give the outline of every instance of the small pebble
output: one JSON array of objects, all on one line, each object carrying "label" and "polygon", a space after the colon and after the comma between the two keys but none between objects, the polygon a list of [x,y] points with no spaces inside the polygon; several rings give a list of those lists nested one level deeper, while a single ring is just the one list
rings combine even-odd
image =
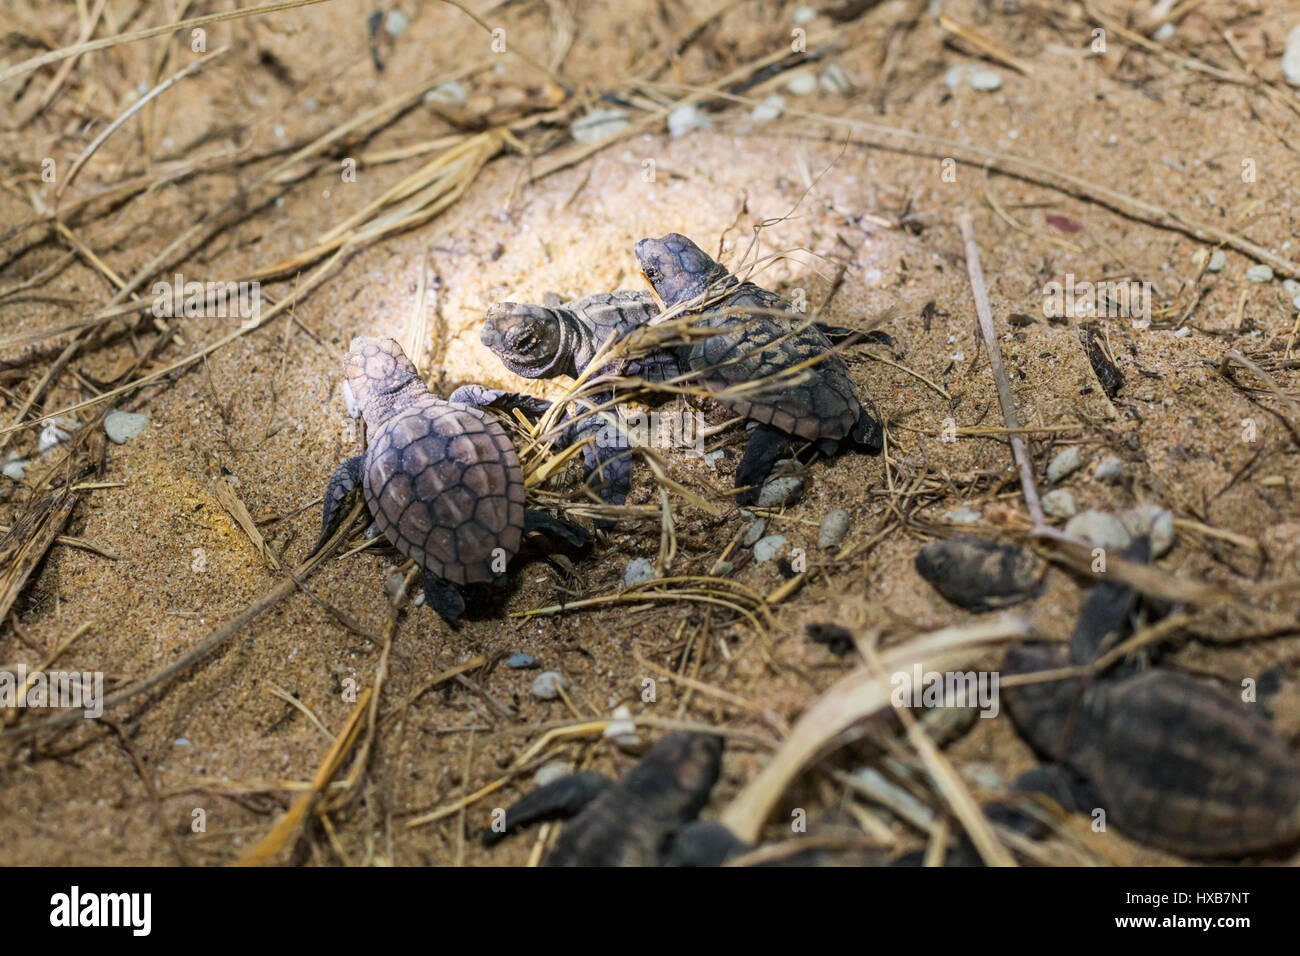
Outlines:
[{"label": "small pebble", "polygon": [[1158,27],[1152,35],[1152,39],[1158,42],[1163,42],[1173,37],[1176,31],[1174,24],[1167,22]]},{"label": "small pebble", "polygon": [[971,762],[962,767],[961,774],[970,783],[985,790],[998,791],[1004,789],[1005,783],[1004,779],[992,764],[981,762]]},{"label": "small pebble", "polygon": [[1123,550],[1131,541],[1131,535],[1120,520],[1111,514],[1094,510],[1088,510],[1077,515],[1068,522],[1064,529],[1066,534],[1092,542],[1096,546],[1111,550]]},{"label": "small pebble", "polygon": [[603,732],[603,737],[622,750],[632,749],[638,746],[640,742],[636,732],[636,726],[632,718],[632,714],[627,705],[620,705],[613,712],[611,721]]},{"label": "small pebble", "polygon": [[946,520],[953,523],[973,523],[979,521],[982,517],[981,513],[972,509],[966,505],[962,505],[943,514],[941,517]]},{"label": "small pebble", "polygon": [[626,111],[615,109],[597,109],[586,114],[573,122],[570,128],[571,135],[576,141],[588,144],[598,143],[626,129],[631,124]]},{"label": "small pebble", "polygon": [[848,511],[844,509],[835,509],[828,513],[821,523],[818,533],[818,547],[822,549],[838,548],[849,529],[851,517]]},{"label": "small pebble", "polygon": [[1077,505],[1073,494],[1068,489],[1060,488],[1046,493],[1041,500],[1044,511],[1050,516],[1066,519],[1073,517],[1077,512]]},{"label": "small pebble", "polygon": [[543,700],[552,700],[559,697],[561,688],[568,689],[569,683],[562,675],[555,671],[545,671],[537,676],[532,684],[531,693],[536,697]]},{"label": "small pebble", "polygon": [[1283,279],[1283,288],[1286,293],[1293,296],[1300,295],[1300,281],[1291,278]]},{"label": "small pebble", "polygon": [[754,121],[762,122],[774,120],[781,116],[785,107],[785,98],[778,94],[772,94],[752,110],[751,117]]},{"label": "small pebble", "polygon": [[1272,268],[1265,264],[1256,264],[1247,270],[1245,276],[1248,281],[1255,283],[1265,283],[1273,280],[1274,276]]},{"label": "small pebble", "polygon": [[762,564],[774,558],[784,554],[787,544],[787,539],[781,535],[771,535],[758,540],[753,547],[753,559],[756,564]]},{"label": "small pebble", "polygon": [[978,68],[971,71],[968,78],[968,82],[972,89],[979,91],[996,91],[1002,87],[1003,81],[1000,73],[992,70]]},{"label": "small pebble", "polygon": [[1083,462],[1082,452],[1078,446],[1069,446],[1054,457],[1048,466],[1046,475],[1048,483],[1055,484],[1082,466]]},{"label": "small pebble", "polygon": [[509,668],[519,670],[536,668],[541,665],[538,659],[525,653],[516,653],[509,657],[506,663]]},{"label": "small pebble", "polygon": [[16,481],[22,480],[26,470],[30,464],[29,460],[20,458],[15,454],[11,453],[4,463],[2,470],[4,476]]},{"label": "small pebble", "polygon": [[794,95],[801,96],[809,95],[816,90],[818,81],[816,76],[810,72],[804,72],[790,79],[786,85],[787,91]]},{"label": "small pebble", "polygon": [[1300,26],[1295,26],[1286,38],[1284,54],[1281,63],[1281,69],[1287,83],[1293,86],[1300,87]]},{"label": "small pebble", "polygon": [[797,25],[805,25],[811,22],[816,18],[818,14],[816,9],[809,6],[800,6],[795,9],[793,13],[793,22]]},{"label": "small pebble", "polygon": [[542,765],[535,773],[533,779],[534,785],[538,787],[545,786],[573,773],[573,766],[561,760],[552,760]]},{"label": "small pebble", "polygon": [[715,451],[707,453],[704,457],[705,462],[711,467],[716,468],[718,462],[723,460],[725,457],[725,451],[721,450],[715,450]]},{"label": "small pebble", "polygon": [[734,569],[734,564],[730,561],[723,559],[719,559],[713,566],[710,571],[710,576],[717,577],[724,577],[730,574]]},{"label": "small pebble", "polygon": [[756,506],[762,508],[774,508],[783,506],[791,503],[800,497],[804,489],[804,478],[794,475],[787,475],[772,479],[765,483],[760,491]]},{"label": "small pebble", "polygon": [[1119,515],[1119,519],[1131,536],[1149,535],[1152,559],[1159,558],[1168,552],[1172,547],[1175,533],[1174,518],[1171,512],[1164,508],[1153,504],[1146,504],[1127,509]]},{"label": "small pebble", "polygon": [[399,10],[393,10],[388,15],[385,24],[385,30],[391,36],[396,37],[403,33],[407,29],[408,23],[407,17]]},{"label": "small pebble", "polygon": [[131,413],[114,410],[105,415],[104,426],[106,433],[110,440],[117,444],[123,444],[135,437],[145,428],[149,419],[148,415],[144,413]]},{"label": "small pebble", "polygon": [[1221,271],[1226,267],[1227,261],[1226,253],[1222,250],[1216,250],[1211,256],[1207,266],[1207,270],[1212,273],[1217,273]]},{"label": "small pebble", "polygon": [[654,564],[645,558],[635,558],[627,565],[624,575],[624,587],[632,587],[653,580],[656,576]]},{"label": "small pebble", "polygon": [[467,95],[463,86],[455,81],[448,81],[440,84],[424,95],[425,102],[434,102],[446,105],[455,106],[463,105],[467,100]]},{"label": "small pebble", "polygon": [[1123,461],[1115,455],[1107,455],[1101,459],[1094,472],[1094,480],[1109,483],[1119,482],[1123,476]]},{"label": "small pebble", "polygon": [[667,124],[670,135],[675,138],[682,136],[691,131],[710,128],[712,124],[710,117],[693,104],[686,104],[673,110],[667,117]]},{"label": "small pebble", "polygon": [[759,518],[750,524],[745,531],[741,541],[742,546],[747,547],[751,547],[760,539],[765,535],[767,526],[767,519]]}]

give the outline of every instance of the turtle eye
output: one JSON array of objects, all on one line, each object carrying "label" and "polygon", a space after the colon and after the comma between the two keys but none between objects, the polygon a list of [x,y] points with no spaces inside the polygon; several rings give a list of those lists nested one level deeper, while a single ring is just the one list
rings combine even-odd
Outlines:
[{"label": "turtle eye", "polygon": [[658,270],[652,267],[648,267],[645,271],[646,277],[653,282],[658,280],[660,278],[660,274]]}]

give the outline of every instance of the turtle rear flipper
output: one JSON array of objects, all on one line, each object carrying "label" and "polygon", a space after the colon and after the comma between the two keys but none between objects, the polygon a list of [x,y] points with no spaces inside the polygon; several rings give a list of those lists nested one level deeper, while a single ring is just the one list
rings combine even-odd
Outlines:
[{"label": "turtle rear flipper", "polygon": [[590,541],[590,536],[586,530],[577,524],[554,516],[546,512],[534,509],[526,509],[524,519],[524,533],[536,531],[545,533],[559,538],[578,549],[585,547]]},{"label": "turtle rear flipper", "polygon": [[364,456],[358,455],[343,461],[337,468],[328,482],[324,497],[321,530],[318,540],[306,557],[310,558],[316,554],[336,531],[343,517],[342,505],[350,493],[362,484]]},{"label": "turtle rear flipper", "polygon": [[500,829],[495,825],[481,834],[481,842],[486,846],[492,846],[513,832],[538,822],[568,818],[576,815],[601,793],[610,787],[612,782],[599,773],[587,771],[567,775],[532,791],[507,809]]},{"label": "turtle rear flipper", "polygon": [[[1015,780],[1011,788],[1013,793],[1047,798],[1067,813],[1085,813],[1101,804],[1094,787],[1084,778],[1063,765],[1054,763],[1044,763],[1031,768]],[[1009,827],[1035,839],[1043,838],[1049,831],[1042,818],[1043,811],[1034,813],[1020,801],[1000,800],[986,804],[983,808],[985,815],[992,821]]]},{"label": "turtle rear flipper", "polygon": [[454,585],[426,570],[423,581],[426,604],[438,613],[453,630],[459,629],[466,607],[463,597]]},{"label": "turtle rear flipper", "polygon": [[735,475],[735,487],[742,490],[736,497],[737,504],[744,506],[751,505],[757,501],[762,485],[788,443],[788,435],[766,424],[756,424],[751,431],[749,440]]},{"label": "turtle rear flipper", "polygon": [[489,388],[475,383],[456,388],[448,398],[449,402],[463,404],[482,409],[493,409],[508,412],[518,409],[531,421],[535,421],[550,408],[552,402],[529,395]]},{"label": "turtle rear flipper", "polygon": [[751,845],[738,837],[725,825],[714,821],[692,821],[674,832],[664,850],[662,865],[686,867],[716,867],[753,849]]}]

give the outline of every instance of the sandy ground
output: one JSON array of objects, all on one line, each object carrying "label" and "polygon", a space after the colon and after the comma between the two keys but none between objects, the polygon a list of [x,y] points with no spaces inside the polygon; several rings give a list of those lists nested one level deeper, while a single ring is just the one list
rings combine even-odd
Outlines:
[{"label": "sandy ground", "polygon": [[[319,496],[335,463],[359,450],[340,397],[340,357],[353,334],[405,336],[426,274],[426,377],[440,393],[466,381],[521,388],[477,341],[484,309],[495,301],[641,286],[631,243],[674,230],[736,258],[762,221],[761,252],[789,251],[761,273],[763,284],[822,306],[839,266],[845,268],[825,318],[846,325],[891,308],[892,365],[852,354],[853,377],[891,427],[892,477],[881,459],[849,455],[810,466],[808,494],[770,524],[824,566],[824,574],[775,610],[777,627],[763,653],[745,621],[685,604],[519,618],[517,612],[618,590],[627,561],[659,554],[658,521],[626,521],[583,562],[521,559],[500,612],[452,632],[422,606],[400,616],[380,710],[386,715],[434,674],[481,653],[492,663],[470,675],[481,694],[455,683],[425,694],[382,727],[354,799],[308,830],[293,859],[317,863],[521,865],[535,844],[529,836],[485,852],[474,838],[492,811],[527,789],[531,772],[439,821],[408,829],[407,821],[495,782],[551,721],[606,717],[621,703],[642,716],[724,725],[736,732],[709,812],[714,814],[767,759],[766,746],[851,664],[803,638],[806,622],[836,620],[889,641],[971,619],[918,578],[912,560],[946,513],[966,503],[994,534],[1024,511],[1008,447],[996,436],[940,441],[942,426],[1002,425],[994,383],[978,339],[956,214],[973,213],[1000,341],[1024,426],[1061,426],[1031,443],[1039,471],[1067,444],[1079,444],[1086,465],[1064,482],[1085,510],[1158,502],[1180,518],[1178,542],[1160,566],[1194,580],[1226,582],[1300,578],[1296,416],[1245,368],[1219,374],[1226,349],[1252,356],[1294,397],[1298,373],[1285,362],[1296,311],[1280,281],[1248,283],[1250,260],[1230,250],[1220,273],[1199,268],[1208,245],[1026,180],[960,164],[949,182],[939,157],[843,144],[835,130],[792,115],[763,125],[718,101],[710,128],[672,139],[661,124],[540,181],[526,182],[529,160],[512,151],[489,163],[461,201],[431,223],[360,250],[293,310],[120,404],[150,416],[143,434],[109,450],[106,468],[64,530],[117,556],[56,544],[0,631],[0,662],[37,667],[68,634],[88,623],[58,666],[103,671],[110,686],[125,687],[178,657],[279,582],[215,496],[225,474],[275,552],[297,561],[316,538]],[[950,46],[927,15],[905,37],[882,87],[888,33],[908,5],[890,2],[840,30],[846,42],[830,55],[857,83],[852,93],[785,94],[789,106],[916,130],[1015,154],[1246,236],[1286,261],[1299,261],[1294,168],[1300,121],[1257,90],[1221,83],[1115,41],[1106,57],[1085,57],[1091,26],[1075,16],[1024,5],[949,3],[944,8],[1031,65],[1028,77]],[[380,648],[298,593],[247,625],[214,659],[112,713],[130,744],[98,722],[4,747],[0,775],[0,863],[229,863],[263,835],[315,771],[352,709],[344,687],[373,684]],[[419,76],[479,59],[491,69],[463,82],[473,104],[501,104],[543,81],[451,7],[404,3],[409,28],[383,43],[384,73],[372,66],[361,4],[340,2],[209,28],[208,50],[230,42],[231,53],[159,100],[147,135],[138,118],[106,142],[69,189],[70,198],[146,170],[164,155],[300,143],[404,90]],[[148,80],[168,41],[157,38],[85,56],[50,109],[0,137],[9,177],[0,193],[0,224],[22,222],[53,195],[37,174],[42,156],[66,166]],[[413,161],[361,166],[354,183],[329,170],[309,176],[166,274],[232,280],[300,251],[412,170]],[[182,230],[223,204],[259,167],[186,179],[72,225],[79,239],[119,276],[133,277]],[[1104,330],[1127,383],[1112,402],[1098,388],[1074,326],[1044,318],[1042,286],[1066,277],[1149,281],[1157,328],[1111,319]],[[596,90],[690,23],[682,7],[669,24],[653,5],[575,4],[574,43],[560,69],[575,90]],[[747,1],[706,29],[663,79],[705,83],[786,43],[795,5]],[[1203,3],[1161,46],[1178,54],[1211,43],[1215,63],[1238,68],[1219,34],[1229,25],[1250,64],[1272,83],[1290,18],[1243,3]],[[1233,686],[1278,666],[1290,698],[1299,656],[1293,603],[1263,609],[1284,619],[1273,639],[1223,643],[1195,634],[1170,646],[1166,661]],[[81,257],[26,294],[0,299],[0,334],[46,329],[101,307],[116,289]],[[384,630],[395,552],[380,550],[331,559],[308,586],[372,636]],[[861,558],[835,565],[815,549],[819,521],[835,506],[852,510],[850,541],[867,539],[889,513],[890,491],[929,473],[947,490],[906,505],[910,519]],[[46,412],[82,401],[156,335],[148,318],[80,353],[40,402]],[[947,752],[990,796],[1034,760],[1007,720],[982,721]],[[705,574],[746,520],[731,506],[718,519],[679,502],[677,574]],[[774,816],[769,835],[780,838],[791,806],[818,816],[852,801],[828,771],[862,766],[865,751],[850,746],[802,777]],[[1080,579],[1055,567],[1026,613],[1044,635],[1067,638],[1083,592]],[[4,53],[11,62],[75,40],[76,20],[41,7],[21,11]],[[736,430],[710,440],[728,451],[716,467],[675,455],[673,477],[724,504],[740,446]],[[408,145],[453,131],[421,104],[367,143],[346,142],[337,159]],[[51,267],[68,249],[59,237],[7,241],[0,293]],[[67,336],[3,355],[4,422]],[[491,13],[518,47],[541,57],[549,47],[548,4],[511,4]],[[1080,817],[1070,825],[1086,850],[1110,862],[1173,862],[1112,832],[1098,837]],[[619,773],[635,758],[590,738],[547,746],[545,757]],[[529,694],[535,671],[509,670],[502,658],[523,651],[569,678],[572,707]],[[238,319],[188,319],[155,368],[231,333]],[[656,703],[642,702],[643,680],[681,669],[745,705],[661,679]],[[944,83],[947,69],[977,64],[1002,77],[993,93]],[[748,564],[734,579],[764,594],[782,583],[775,564]],[[24,485],[3,478],[5,524],[29,501]],[[1124,459],[1122,483],[1091,480],[1104,454]],[[924,846],[921,836],[894,821],[890,854]],[[190,51],[175,38],[163,77],[189,63]],[[32,457],[39,428],[23,429],[10,446]],[[641,468],[633,502],[659,501]],[[1281,731],[1295,740],[1300,720],[1280,706]],[[916,230],[887,227],[905,213],[921,214]],[[293,296],[293,279],[265,285],[274,297]],[[1037,319],[1022,329],[1007,325],[1012,312]],[[120,30],[152,25],[151,11]],[[517,712],[506,720],[487,695]]]}]

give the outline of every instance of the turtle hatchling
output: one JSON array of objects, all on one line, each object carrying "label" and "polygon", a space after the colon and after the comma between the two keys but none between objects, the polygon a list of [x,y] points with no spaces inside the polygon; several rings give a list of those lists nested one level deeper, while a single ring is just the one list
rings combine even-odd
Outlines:
[{"label": "turtle hatchling", "polygon": [[580,548],[589,537],[580,526],[525,507],[525,487],[519,459],[509,436],[491,416],[477,408],[443,400],[431,393],[398,343],[391,339],[355,337],[344,360],[344,396],[350,416],[364,418],[369,439],[365,453],[345,460],[335,471],[325,491],[320,538],[311,553],[318,551],[335,531],[344,514],[342,505],[350,492],[360,485],[375,525],[396,549],[423,567],[425,601],[453,627],[458,627],[466,605],[458,587],[486,583],[504,585],[506,567],[519,549],[525,531],[544,530]]},{"label": "turtle hatchling", "polygon": [[[884,440],[880,424],[864,409],[846,364],[816,323],[799,313],[778,295],[735,277],[686,237],[671,233],[659,238],[646,238],[636,242],[635,251],[641,270],[666,308],[686,304],[684,314],[701,316],[697,326],[717,330],[715,335],[675,349],[680,366],[700,375],[701,381],[723,404],[749,419],[750,437],[735,477],[739,505],[754,504],[764,481],[791,439],[813,442],[822,454],[833,454],[845,439],[859,450],[878,454]],[[762,382],[759,388],[736,388]]]},{"label": "turtle hatchling", "polygon": [[[610,293],[599,293],[564,303],[551,294],[543,305],[505,301],[489,308],[479,338],[511,372],[530,379],[581,376],[609,342],[618,342],[659,313],[652,294],[624,289]],[[600,413],[579,418],[565,437],[565,443],[574,443],[595,434],[597,439],[583,449],[589,485],[600,499],[615,506],[624,503],[631,485],[632,461],[625,440],[612,440],[603,431],[607,423]],[[639,355],[626,357],[599,370],[599,374],[612,373],[651,382],[664,382],[680,373],[675,356],[661,349],[653,349]],[[546,404],[512,393],[480,389],[475,393],[466,393],[465,398],[474,403],[507,408],[532,405],[544,411]],[[588,397],[593,406],[605,405],[615,398],[612,390]]]},{"label": "turtle hatchling", "polygon": [[560,818],[572,818],[543,862],[544,866],[598,866],[717,865],[748,847],[720,823],[695,821],[719,776],[723,746],[722,738],[706,733],[673,732],[662,739],[630,770],[615,783],[595,772],[574,773],[537,788],[509,808],[502,819],[482,836],[483,844],[491,846],[514,831],[537,822]]}]

